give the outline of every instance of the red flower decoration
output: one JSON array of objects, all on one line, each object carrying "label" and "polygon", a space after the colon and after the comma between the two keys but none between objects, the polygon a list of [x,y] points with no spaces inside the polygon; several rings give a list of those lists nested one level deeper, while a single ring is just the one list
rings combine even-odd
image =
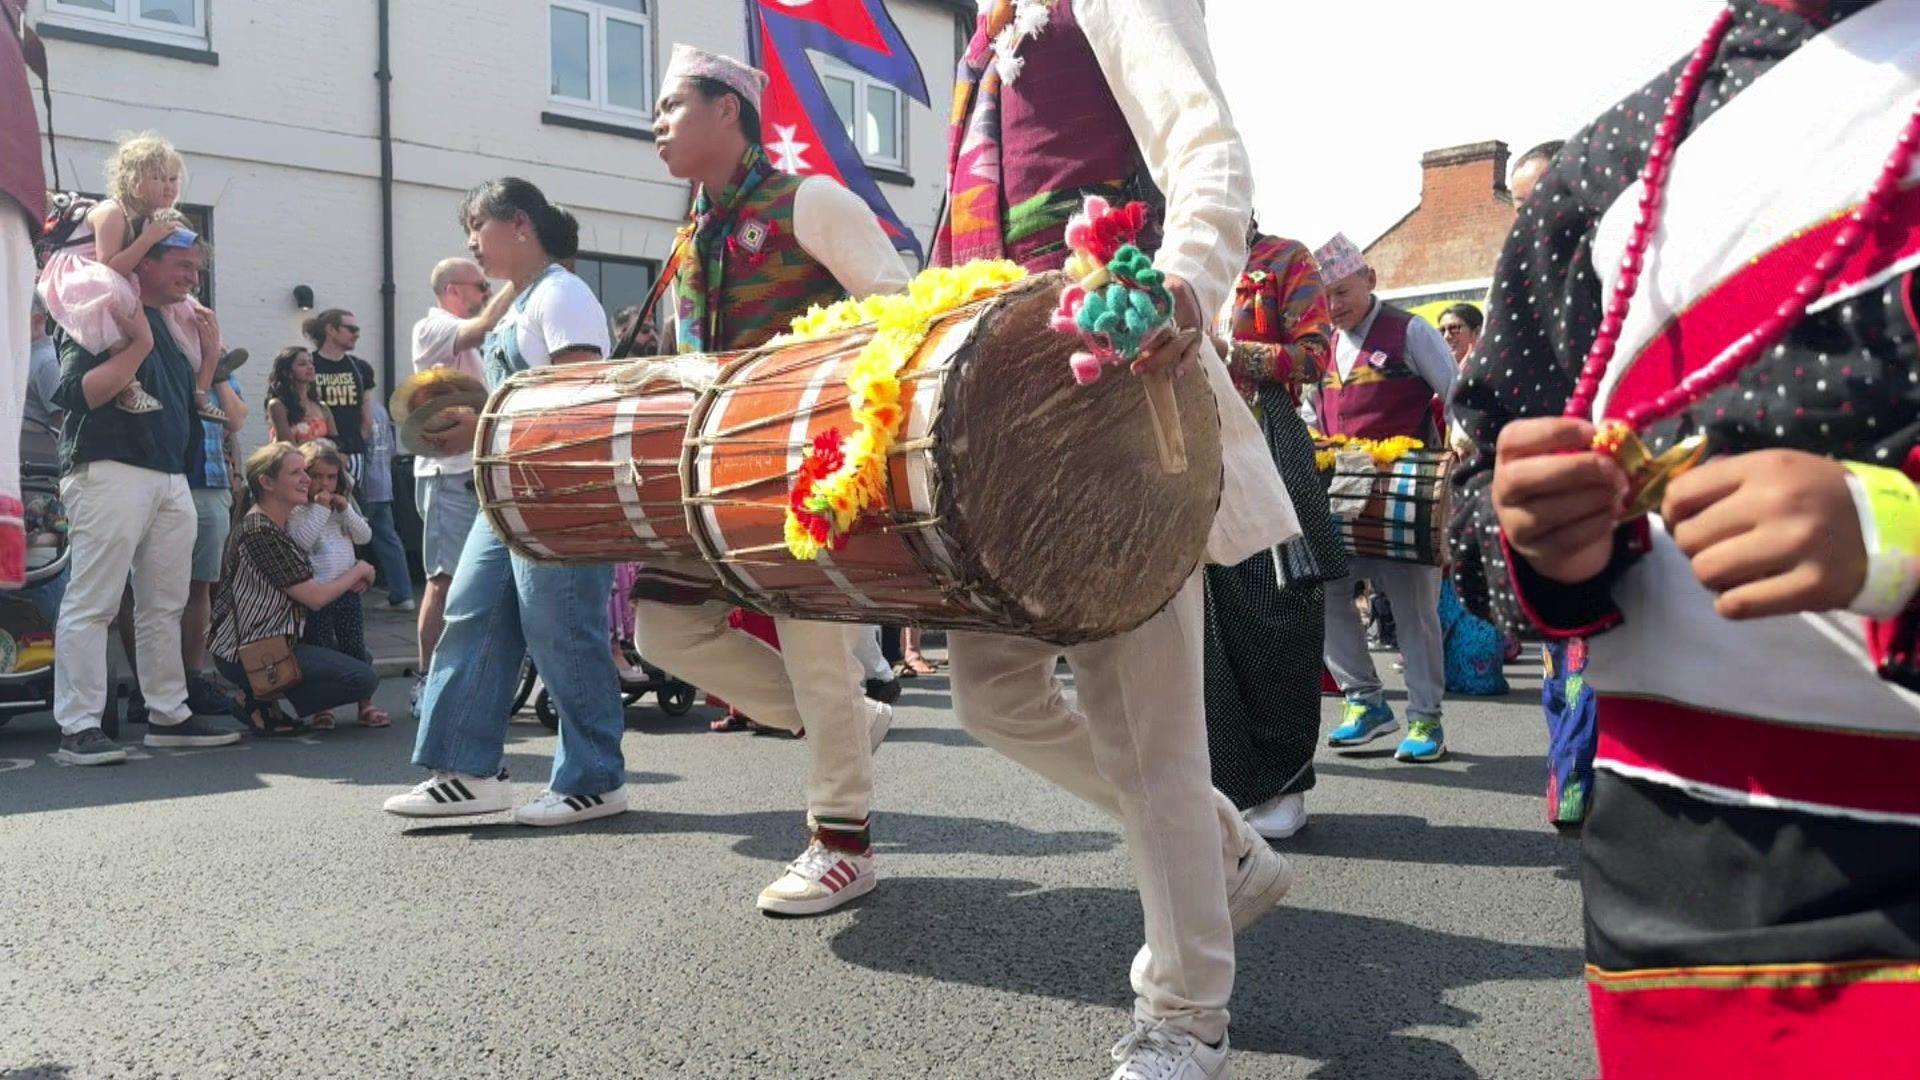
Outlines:
[{"label": "red flower decoration", "polygon": [[1145,225],[1148,208],[1144,202],[1135,201],[1098,217],[1091,222],[1090,247],[1095,257],[1103,263],[1111,260],[1122,246],[1134,242]]}]

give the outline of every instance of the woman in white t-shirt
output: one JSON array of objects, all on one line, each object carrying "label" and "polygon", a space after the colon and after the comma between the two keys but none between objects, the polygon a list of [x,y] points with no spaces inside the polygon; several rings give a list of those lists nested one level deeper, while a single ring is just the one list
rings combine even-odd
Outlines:
[{"label": "woman in white t-shirt", "polygon": [[[442,817],[495,812],[509,808],[512,793],[502,764],[510,707],[523,655],[530,653],[561,716],[559,743],[547,792],[515,810],[516,820],[528,825],[559,825],[620,813],[627,808],[621,747],[625,715],[611,656],[601,632],[612,581],[611,566],[558,566],[535,563],[509,551],[484,518],[470,532],[448,595],[445,624],[422,693],[414,763],[434,771],[428,780],[386,801],[385,810],[404,816]],[[509,178],[484,183],[468,193],[460,211],[470,250],[490,278],[511,280],[517,296],[482,347],[489,388],[528,368],[601,359],[610,351],[605,311],[584,282],[559,264],[578,252],[578,225],[525,180]],[[429,440],[444,453],[473,447],[471,422]]]}]

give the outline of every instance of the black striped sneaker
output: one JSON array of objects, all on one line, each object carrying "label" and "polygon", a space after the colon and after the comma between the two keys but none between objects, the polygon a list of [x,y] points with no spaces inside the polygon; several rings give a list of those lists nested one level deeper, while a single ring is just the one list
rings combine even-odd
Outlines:
[{"label": "black striped sneaker", "polygon": [[547,790],[534,800],[517,808],[513,816],[518,823],[531,826],[556,826],[572,824],[623,813],[629,808],[627,794],[623,786],[599,795],[567,795]]},{"label": "black striped sneaker", "polygon": [[504,770],[495,777],[484,778],[437,770],[432,777],[404,793],[390,798],[384,804],[385,812],[408,817],[447,817],[494,813],[509,809],[513,803],[511,785]]}]

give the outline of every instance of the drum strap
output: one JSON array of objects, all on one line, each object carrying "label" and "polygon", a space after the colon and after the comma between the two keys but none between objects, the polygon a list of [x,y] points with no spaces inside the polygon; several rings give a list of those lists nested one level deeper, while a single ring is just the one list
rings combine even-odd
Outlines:
[{"label": "drum strap", "polygon": [[674,282],[680,265],[692,242],[695,227],[690,223],[676,231],[675,243],[661,267],[640,309],[642,313],[614,347],[609,359],[626,359],[632,356],[641,326],[657,313],[657,306],[666,291]]}]

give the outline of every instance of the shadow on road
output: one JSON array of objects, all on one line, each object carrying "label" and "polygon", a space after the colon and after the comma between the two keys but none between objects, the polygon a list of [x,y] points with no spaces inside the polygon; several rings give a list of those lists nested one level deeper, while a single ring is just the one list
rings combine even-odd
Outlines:
[{"label": "shadow on road", "polygon": [[[1119,846],[1119,836],[1102,830],[1043,832],[1000,820],[889,812],[874,819],[874,846],[883,854],[896,853],[1041,857],[1111,851]],[[569,828],[569,834],[590,833],[635,836],[668,836],[694,833],[738,836],[731,849],[742,856],[776,862],[791,859],[805,843],[805,818],[800,810],[701,815],[637,809],[629,813]],[[516,826],[504,815],[484,819],[410,826],[402,835],[422,839],[452,835],[490,841],[537,840],[548,831]]]},{"label": "shadow on road", "polygon": [[[1312,1075],[1317,1078],[1446,1078],[1475,1076],[1454,1047],[1402,1031],[1420,1027],[1468,1027],[1478,1015],[1444,1001],[1447,992],[1487,982],[1556,981],[1577,977],[1582,963],[1575,949],[1512,945],[1375,918],[1284,907],[1240,937],[1232,1038],[1237,1049],[1294,1056],[1323,1063]],[[837,958],[868,969],[1118,1009],[1131,1007],[1126,967],[1140,943],[1141,914],[1134,894],[1114,889],[1040,889],[1032,883],[1007,879],[893,878],[854,909],[854,920],[830,944]],[[1052,943],[1044,952],[1020,946],[1036,940]]]},{"label": "shadow on road", "polygon": [[1337,776],[1475,790],[1499,794],[1544,796],[1547,768],[1540,755],[1495,756],[1450,750],[1443,764],[1436,766],[1401,766],[1382,769],[1360,767],[1346,763],[1346,759],[1373,760],[1391,757],[1394,749],[1389,741],[1372,750],[1336,755],[1327,752],[1315,759],[1315,770],[1322,776]]},{"label": "shadow on road", "polygon": [[1312,813],[1309,826],[1285,844],[1287,853],[1380,861],[1460,866],[1573,868],[1579,860],[1578,841],[1566,839],[1544,825],[1540,831],[1465,825],[1435,825],[1412,815],[1321,813]]},{"label": "shadow on road", "polygon": [[981,744],[962,729],[945,727],[910,727],[904,728],[896,726],[889,730],[886,743],[910,743],[955,748],[980,748]]},{"label": "shadow on road", "polygon": [[67,1080],[74,1075],[72,1068],[67,1066],[54,1064],[39,1064],[15,1069],[0,1069],[0,1078],[7,1080]]},{"label": "shadow on road", "polygon": [[[427,773],[410,762],[414,733],[412,723],[398,719],[392,728],[372,731],[347,722],[334,731],[293,737],[245,738],[233,746],[193,750],[149,750],[141,746],[145,727],[128,726],[123,743],[132,759],[124,764],[94,767],[66,767],[51,760],[59,735],[50,722],[0,730],[0,819],[16,815],[246,791],[268,787],[268,776],[328,780],[339,784],[391,789],[389,795],[420,781]],[[551,773],[551,753],[515,749],[552,736],[536,723],[518,722],[509,725],[504,765],[518,783],[537,783]],[[670,773],[632,771],[627,783],[646,785],[673,783],[682,778]],[[648,718],[666,720],[655,711]]]}]

